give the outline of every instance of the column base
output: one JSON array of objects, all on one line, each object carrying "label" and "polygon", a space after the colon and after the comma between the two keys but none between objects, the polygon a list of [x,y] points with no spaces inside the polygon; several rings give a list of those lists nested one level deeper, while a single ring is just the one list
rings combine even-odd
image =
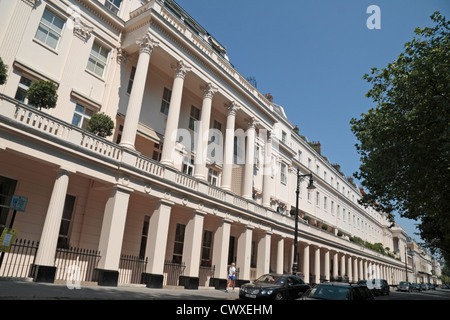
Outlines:
[{"label": "column base", "polygon": [[50,283],[54,283],[57,268],[52,266],[46,266],[34,265],[34,271],[33,278],[34,282]]},{"label": "column base", "polygon": [[119,272],[116,270],[114,270],[94,269],[94,281],[95,281],[101,286],[111,286],[116,287],[118,286],[118,282]]},{"label": "column base", "polygon": [[143,273],[141,277],[141,283],[146,285],[146,287],[151,288],[163,288],[163,282],[164,276],[162,275],[157,274]]},{"label": "column base", "polygon": [[217,290],[225,290],[227,285],[227,279],[214,278],[210,278],[210,282],[209,285],[210,287],[214,287]]},{"label": "column base", "polygon": [[179,279],[179,284],[180,286],[184,286],[185,289],[192,289],[197,290],[199,286],[199,279],[198,277],[180,276]]}]

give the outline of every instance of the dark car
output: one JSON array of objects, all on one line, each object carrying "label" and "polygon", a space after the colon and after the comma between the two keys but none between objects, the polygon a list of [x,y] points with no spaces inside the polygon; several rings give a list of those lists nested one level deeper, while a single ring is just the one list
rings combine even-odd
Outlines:
[{"label": "dark car", "polygon": [[297,299],[311,287],[303,281],[300,277],[294,275],[264,274],[253,282],[241,286],[239,292],[239,297],[243,299],[270,299],[274,300],[293,299]]},{"label": "dark car", "polygon": [[347,283],[321,283],[314,286],[304,294],[301,298],[301,300],[374,300],[374,297],[371,291],[364,285],[358,284],[354,285]]},{"label": "dark car", "polygon": [[411,283],[406,281],[402,281],[398,284],[397,289],[397,291],[399,291],[412,292],[413,289],[411,287]]},{"label": "dark car", "polygon": [[422,290],[422,288],[420,284],[418,283],[412,283],[411,286],[412,290],[421,292]]}]

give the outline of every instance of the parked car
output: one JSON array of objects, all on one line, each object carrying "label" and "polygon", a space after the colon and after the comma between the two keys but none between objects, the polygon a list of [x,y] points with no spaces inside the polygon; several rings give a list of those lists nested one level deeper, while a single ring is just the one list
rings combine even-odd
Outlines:
[{"label": "parked car", "polygon": [[239,292],[239,297],[242,299],[270,299],[274,300],[293,299],[297,299],[305,293],[311,286],[305,283],[300,277],[294,275],[266,274],[264,274],[253,282],[241,286]]},{"label": "parked car", "polygon": [[433,284],[428,284],[429,290],[436,290],[436,286]]},{"label": "parked car", "polygon": [[325,283],[317,284],[307,291],[299,300],[374,300],[374,297],[372,293],[366,285],[361,284],[351,285],[353,284],[338,282],[335,283]]},{"label": "parked car", "polygon": [[390,289],[390,288],[386,280],[382,279],[369,279],[366,284],[369,289],[370,290],[371,290],[374,296],[386,294],[387,295],[389,295]]},{"label": "parked car", "polygon": [[397,287],[397,291],[399,291],[412,292],[413,288],[412,290],[411,283],[406,281],[403,281],[399,283]]},{"label": "parked car", "polygon": [[421,289],[424,291],[428,290],[428,288],[426,284],[424,283],[420,283]]},{"label": "parked car", "polygon": [[411,286],[413,291],[417,291],[421,292],[422,290],[422,288],[420,284],[418,283],[412,283]]}]

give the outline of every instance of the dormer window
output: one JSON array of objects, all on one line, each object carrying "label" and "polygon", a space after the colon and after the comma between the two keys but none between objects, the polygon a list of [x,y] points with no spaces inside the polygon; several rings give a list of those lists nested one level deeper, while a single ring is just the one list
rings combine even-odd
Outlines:
[{"label": "dormer window", "polygon": [[105,3],[106,8],[107,8],[116,15],[118,15],[118,14],[122,0],[106,0]]}]

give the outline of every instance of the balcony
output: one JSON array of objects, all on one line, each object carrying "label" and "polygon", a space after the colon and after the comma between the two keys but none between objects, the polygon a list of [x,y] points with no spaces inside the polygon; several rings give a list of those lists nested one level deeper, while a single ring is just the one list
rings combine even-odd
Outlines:
[{"label": "balcony", "polygon": [[126,170],[143,179],[149,179],[153,182],[168,184],[177,189],[192,193],[199,198],[230,208],[247,211],[270,220],[276,213],[263,207],[256,203],[243,198],[237,195],[183,173],[171,167],[166,166],[137,152],[130,151],[113,142],[99,137],[82,129],[65,122],[37,109],[22,103],[5,95],[0,94],[0,128],[5,125],[13,128],[17,131],[25,133],[47,143],[51,143],[58,148],[64,149],[71,153],[81,156],[92,158],[102,164]]}]

